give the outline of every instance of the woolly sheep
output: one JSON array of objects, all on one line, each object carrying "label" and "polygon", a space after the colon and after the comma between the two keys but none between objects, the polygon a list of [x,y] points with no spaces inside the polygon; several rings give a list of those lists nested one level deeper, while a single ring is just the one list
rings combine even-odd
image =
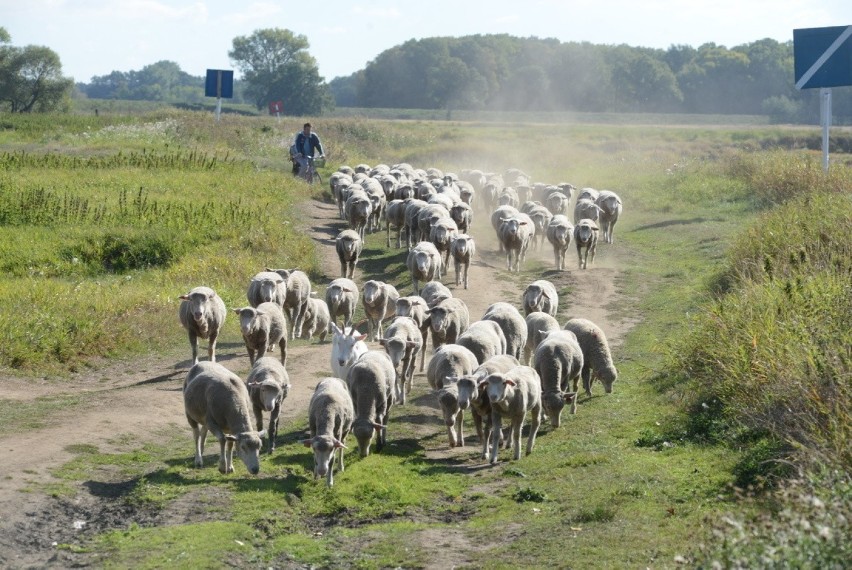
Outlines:
[{"label": "woolly sheep", "polygon": [[586,187],[581,189],[581,190],[577,197],[578,201],[583,199],[590,200],[595,203],[599,195],[599,191],[593,188]]},{"label": "woolly sheep", "polygon": [[570,245],[573,234],[574,227],[565,215],[555,215],[551,220],[546,229],[546,235],[548,240],[553,247],[556,269],[560,271],[564,270],[565,266],[565,255]]},{"label": "woolly sheep", "polygon": [[453,297],[451,290],[441,282],[432,280],[426,283],[420,290],[420,295],[424,300],[429,308],[431,308],[444,299]]},{"label": "woolly sheep", "polygon": [[[458,234],[452,241],[450,245],[450,256],[453,260],[455,275],[455,283],[457,287],[463,283],[464,289],[468,289],[468,277],[470,262],[476,251],[475,241],[470,235],[464,234]],[[462,279],[462,270],[463,268],[464,274]]]},{"label": "woolly sheep", "polygon": [[344,189],[352,185],[353,181],[352,176],[342,172],[336,172],[331,175],[329,179],[330,190],[333,197],[338,206],[339,219],[345,219],[344,204],[345,206]]},{"label": "woolly sheep", "polygon": [[437,394],[437,398],[443,417],[444,423],[447,428],[448,438],[450,447],[464,447],[464,441],[463,428],[464,412],[459,403],[458,377],[449,376],[443,380],[442,387]]},{"label": "woolly sheep", "polygon": [[424,369],[426,348],[425,347],[431,322],[427,314],[428,306],[423,298],[419,296],[410,296],[406,297],[400,297],[397,301],[395,314],[398,316],[408,317],[412,318],[417,325],[421,333],[422,340],[420,367],[421,373]]},{"label": "woolly sheep", "polygon": [[527,331],[527,340],[524,349],[524,362],[528,365],[532,365],[531,359],[533,354],[542,341],[543,337],[547,332],[561,330],[561,326],[554,316],[543,312],[530,312],[526,317]]},{"label": "woolly sheep", "polygon": [[[546,333],[542,341],[534,353],[534,367],[541,379],[542,400],[544,412],[549,417],[552,427],[556,428],[560,427],[560,418],[563,407],[567,404],[571,404],[570,413],[576,414],[577,385],[583,368],[583,354],[576,337],[571,331],[559,330]],[[568,391],[573,387],[573,391]]]},{"label": "woolly sheep", "polygon": [[369,350],[365,342],[366,334],[361,334],[353,327],[344,327],[342,330],[332,323],[332,348],[330,356],[331,369],[334,376],[345,379],[351,364]]},{"label": "woolly sheep", "polygon": [[380,227],[380,221],[383,215],[387,200],[384,188],[380,182],[374,178],[369,178],[360,182],[367,194],[371,204],[371,210],[368,218],[367,229],[372,232],[378,231]]},{"label": "woolly sheep", "polygon": [[308,411],[310,438],[301,440],[302,444],[312,449],[314,456],[314,478],[325,476],[327,487],[332,487],[335,453],[336,451],[341,473],[345,470],[344,461],[345,439],[351,430],[355,415],[353,402],[345,381],[339,378],[329,377],[321,379],[310,400]]},{"label": "woolly sheep", "polygon": [[622,202],[619,196],[615,192],[604,190],[600,192],[596,202],[600,209],[600,214],[599,221],[603,234],[603,238],[605,243],[613,244],[613,240],[612,233],[622,211]]},{"label": "woolly sheep", "polygon": [[546,238],[546,229],[553,215],[548,209],[542,206],[534,206],[527,214],[532,221],[535,229],[534,233],[531,239],[531,245],[536,249],[540,249]]},{"label": "woolly sheep", "polygon": [[521,359],[521,354],[527,340],[526,322],[524,318],[514,306],[505,302],[498,302],[489,306],[481,320],[492,320],[498,323],[502,329],[507,342],[507,348],[506,353],[511,355],[517,359]]},{"label": "woolly sheep", "polygon": [[496,322],[489,320],[482,320],[471,323],[465,332],[459,335],[456,340],[456,344],[468,348],[476,357],[478,364],[481,364],[491,357],[506,353],[506,338],[500,327]]},{"label": "woolly sheep", "polygon": [[407,259],[406,264],[411,276],[414,294],[419,294],[419,281],[427,282],[433,280],[440,280],[442,272],[441,269],[442,265],[441,254],[431,242],[425,241],[420,241],[409,253]]},{"label": "woolly sheep", "polygon": [[288,373],[282,364],[273,357],[263,357],[257,359],[248,374],[246,381],[253,408],[258,432],[263,430],[263,411],[269,412],[269,416],[267,432],[269,441],[267,453],[272,454],[274,450],[281,407],[283,400],[287,397],[291,386]]},{"label": "woolly sheep", "polygon": [[497,197],[497,201],[499,205],[508,205],[517,208],[521,202],[517,191],[514,187],[506,186]]},{"label": "woolly sheep", "polygon": [[535,227],[531,219],[522,212],[510,218],[502,218],[502,223],[498,232],[498,237],[503,251],[506,252],[508,272],[514,271],[519,272],[521,265],[525,259],[527,250],[534,236]]},{"label": "woolly sheep", "polygon": [[574,222],[575,224],[584,219],[589,219],[596,222],[598,221],[601,209],[595,202],[589,199],[578,199],[575,205],[574,212]]},{"label": "woolly sheep", "polygon": [[226,318],[227,312],[223,301],[210,287],[194,287],[189,293],[180,296],[179,317],[182,326],[187,330],[192,356],[193,365],[198,364],[198,338],[208,339],[208,354],[210,361],[215,362],[215,350],[218,337]]},{"label": "woolly sheep", "polygon": [[544,312],[555,317],[557,313],[559,299],[558,294],[553,284],[547,280],[536,280],[527,286],[522,296],[522,304],[525,316],[537,311]]},{"label": "woolly sheep", "polygon": [[414,369],[418,353],[423,347],[423,336],[417,323],[411,317],[396,317],[386,330],[383,338],[379,342],[391,359],[396,373],[396,397],[400,403],[404,405],[412,387]]},{"label": "woolly sheep", "polygon": [[471,374],[478,365],[475,355],[468,348],[454,344],[446,344],[435,349],[426,370],[427,381],[433,390],[440,390],[446,377],[458,377]]},{"label": "woolly sheep", "polygon": [[574,234],[573,236],[578,256],[580,269],[586,269],[591,254],[591,261],[594,262],[598,232],[598,226],[592,219],[581,219],[574,228]]},{"label": "woolly sheep", "polygon": [[470,322],[469,311],[466,304],[459,298],[447,298],[442,300],[428,310],[432,339],[432,347],[436,348],[446,343],[455,343],[459,335],[466,331]]},{"label": "woolly sheep", "polygon": [[417,224],[419,239],[421,241],[429,241],[431,233],[431,229],[440,219],[449,219],[449,209],[442,204],[426,203],[428,204],[420,209],[417,216]]},{"label": "woolly sheep", "polygon": [[531,367],[520,365],[505,373],[491,373],[479,383],[487,392],[492,408],[492,434],[490,464],[497,463],[503,417],[509,420],[511,427],[509,442],[513,449],[513,460],[520,460],[520,443],[521,431],[526,414],[530,411],[531,417],[525,454],[529,455],[533,449],[537,432],[539,427],[542,404],[541,399],[541,383],[537,372]]},{"label": "woolly sheep", "polygon": [[472,208],[475,203],[477,190],[471,183],[464,181],[458,181],[457,184],[459,188],[459,196],[462,202]]},{"label": "woolly sheep", "polygon": [[357,232],[362,241],[365,236],[365,232],[372,218],[374,208],[369,196],[363,196],[359,194],[353,194],[347,200],[345,206],[345,213],[349,224],[349,228]]},{"label": "woolly sheep", "polygon": [[281,356],[281,363],[286,366],[287,350],[287,336],[288,329],[286,316],[278,304],[270,302],[265,302],[255,307],[247,307],[232,309],[239,316],[241,332],[244,340],[251,364],[266,354],[267,350],[271,351],[276,344],[280,346]]},{"label": "woolly sheep", "polygon": [[382,322],[394,316],[397,298],[400,296],[395,287],[385,282],[374,280],[369,280],[363,285],[362,299],[368,326],[368,335],[371,341],[375,341],[382,336]]},{"label": "woolly sheep", "polygon": [[387,427],[390,410],[394,403],[394,387],[395,371],[389,356],[383,351],[370,350],[359,357],[352,365],[347,375],[346,380],[354,405],[355,417],[352,430],[358,442],[359,452],[362,458],[369,455],[373,433],[376,432],[376,449],[379,453],[386,443]]},{"label": "woolly sheep", "polygon": [[300,338],[308,340],[312,338],[315,334],[319,336],[320,341],[324,342],[328,334],[330,322],[330,315],[328,307],[324,300],[312,297],[307,301]]},{"label": "woolly sheep", "polygon": [[582,350],[584,360],[582,373],[583,387],[587,396],[591,397],[591,384],[594,377],[600,379],[603,384],[606,393],[611,393],[613,384],[617,377],[618,373],[612,359],[610,348],[604,333],[597,325],[588,319],[578,318],[571,318],[563,328],[574,333]]},{"label": "woolly sheep", "polygon": [[455,205],[450,210],[450,217],[455,223],[459,233],[466,233],[470,231],[473,217],[473,212],[471,207],[469,204],[463,202]]},{"label": "woolly sheep", "polygon": [[554,215],[565,215],[568,211],[570,196],[567,196],[560,191],[549,193],[546,199],[546,208]]},{"label": "woolly sheep", "polygon": [[417,221],[420,210],[428,205],[425,201],[418,199],[410,199],[406,205],[405,210],[405,220],[404,229],[406,244],[409,250],[411,249],[413,244],[419,241],[419,227]]},{"label": "woolly sheep", "polygon": [[291,334],[291,339],[296,339],[301,331],[308,298],[311,296],[311,284],[308,275],[302,271],[295,269],[275,269],[267,268],[266,271],[274,272],[280,275],[285,281],[286,294],[283,308],[288,315],[292,329]]},{"label": "woolly sheep", "polygon": [[391,245],[391,239],[390,234],[392,225],[396,228],[397,232],[396,245],[397,249],[401,247],[401,241],[404,230],[405,222],[405,210],[407,206],[408,199],[394,199],[388,203],[385,210],[386,230],[386,244],[389,249]]},{"label": "woolly sheep", "polygon": [[497,372],[507,372],[520,364],[517,359],[510,355],[498,355],[487,360],[475,369],[472,374],[459,377],[456,383],[457,389],[457,399],[460,410],[464,410],[470,407],[478,437],[482,447],[481,457],[487,460],[490,447],[490,438],[492,425],[490,401],[485,390],[479,387],[480,381],[490,374]]},{"label": "woolly sheep", "polygon": [[277,304],[283,308],[286,297],[286,284],[285,279],[276,273],[269,271],[264,271],[258,273],[252,277],[247,290],[247,300],[252,307],[256,307],[262,303],[267,302],[272,302]]},{"label": "woolly sheep", "polygon": [[342,317],[343,322],[343,326],[351,326],[359,296],[359,290],[356,284],[352,280],[345,278],[336,278],[327,287],[325,295],[325,300],[328,306],[332,324],[336,325],[338,316]]},{"label": "woolly sheep", "polygon": [[341,272],[341,277],[348,278],[353,278],[356,266],[363,248],[363,241],[360,236],[355,230],[347,229],[340,232],[335,239],[335,245],[340,264]]},{"label": "woolly sheep", "polygon": [[446,268],[449,262],[450,248],[453,239],[458,235],[459,231],[455,222],[449,218],[442,218],[437,220],[431,228],[429,236],[429,241],[433,243],[440,254],[442,259],[442,267]]},{"label": "woolly sheep", "polygon": [[249,472],[255,475],[260,472],[259,454],[265,432],[258,432],[253,429],[249,411],[251,407],[248,390],[242,379],[219,363],[204,361],[194,365],[189,371],[183,385],[183,392],[186,418],[192,430],[195,444],[195,468],[203,467],[203,452],[208,430],[220,443],[219,472],[225,474],[233,472],[233,454],[235,447],[239,458],[243,461]]}]

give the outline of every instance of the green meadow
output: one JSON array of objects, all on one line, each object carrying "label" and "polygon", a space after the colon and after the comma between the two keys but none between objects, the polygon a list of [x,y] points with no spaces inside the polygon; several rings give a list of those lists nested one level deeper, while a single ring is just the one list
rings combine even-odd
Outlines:
[{"label": "green meadow", "polygon": [[[117,528],[63,548],[96,566],[121,568],[310,567],[382,568],[439,566],[443,560],[471,568],[583,568],[754,567],[840,568],[852,557],[847,542],[852,511],[849,397],[852,355],[852,157],[835,153],[830,173],[822,172],[820,153],[806,149],[814,131],[752,124],[619,124],[612,115],[598,123],[539,119],[443,121],[357,117],[315,118],[329,157],[325,178],[340,164],[407,162],[457,172],[470,167],[494,172],[517,166],[537,180],[616,190],[626,205],[617,229],[619,313],[636,322],[615,355],[620,374],[614,395],[594,399],[559,429],[543,428],[532,455],[480,470],[474,453],[433,460],[428,453],[447,444],[438,421],[425,436],[421,416],[436,414],[423,383],[415,387],[411,406],[394,408],[387,450],[360,460],[351,449],[332,490],[312,478],[310,457],[297,441],[307,426],[304,419],[280,426],[283,441],[255,479],[237,462],[235,475],[223,477],[212,467],[194,470],[186,432],[161,435],[154,443],[130,442],[122,455],[80,445],[73,461],[56,470],[57,487],[34,492],[80,493],[79,483],[102,472],[125,483],[117,502],[155,517],[185,500],[197,502],[204,513],[191,522]],[[229,307],[243,302],[247,278],[264,266],[299,267],[323,283],[316,246],[301,229],[299,211],[311,199],[328,199],[328,188],[307,186],[287,175],[286,149],[298,122],[226,114],[218,124],[209,113],[161,110],[132,114],[0,116],[0,362],[6,375],[61,378],[110,360],[158,353],[185,359],[186,338],[177,321],[177,296],[200,282],[215,288]],[[383,232],[369,238],[364,268],[386,268],[394,284],[407,283],[399,252],[385,249]],[[3,435],[40,427],[26,406],[0,398]],[[32,408],[86,405],[67,395],[32,404]],[[852,133],[835,128],[845,141]]]}]

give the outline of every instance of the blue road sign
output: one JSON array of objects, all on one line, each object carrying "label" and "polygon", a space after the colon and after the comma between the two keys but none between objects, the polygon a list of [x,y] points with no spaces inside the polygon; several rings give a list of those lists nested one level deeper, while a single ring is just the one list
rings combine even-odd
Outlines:
[{"label": "blue road sign", "polygon": [[794,39],[794,52],[795,83],[796,89],[823,88],[852,85],[852,26],[836,26],[819,28],[797,29],[793,31]]},{"label": "blue road sign", "polygon": [[205,96],[209,97],[226,98],[233,98],[233,70],[222,70],[208,69],[206,74],[205,89]]}]

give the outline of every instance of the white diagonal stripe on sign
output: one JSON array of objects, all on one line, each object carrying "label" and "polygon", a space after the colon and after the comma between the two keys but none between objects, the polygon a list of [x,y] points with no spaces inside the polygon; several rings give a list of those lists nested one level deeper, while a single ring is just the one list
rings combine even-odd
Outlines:
[{"label": "white diagonal stripe on sign", "polygon": [[852,35],[852,26],[848,26],[808,70],[799,80],[795,86],[798,89],[802,89],[803,87],[831,56],[835,53],[842,43]]}]

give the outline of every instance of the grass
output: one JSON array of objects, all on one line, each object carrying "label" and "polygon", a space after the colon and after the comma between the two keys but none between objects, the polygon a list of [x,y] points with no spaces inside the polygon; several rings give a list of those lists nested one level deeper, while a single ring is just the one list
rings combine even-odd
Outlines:
[{"label": "grass", "polygon": [[[627,205],[615,237],[621,256],[618,311],[640,318],[617,351],[620,376],[613,395],[582,401],[577,415],[564,418],[561,429],[543,428],[532,455],[483,470],[475,445],[443,455],[446,444],[431,395],[419,385],[405,409],[397,408],[387,450],[360,460],[350,449],[345,473],[336,476],[333,490],[312,479],[310,453],[295,442],[306,429],[303,420],[283,426],[276,455],[264,458],[260,477],[249,477],[239,461],[234,476],[220,476],[209,451],[204,469],[192,469],[187,435],[160,438],[157,445],[128,443],[123,453],[106,453],[85,444],[71,449],[76,459],[56,471],[57,485],[46,491],[66,495],[79,483],[94,484],[115,503],[143,511],[160,524],[144,528],[133,524],[67,547],[105,567],[317,566],[373,568],[426,566],[439,548],[452,549],[455,564],[487,568],[552,567],[557,560],[576,567],[672,567],[677,556],[698,562],[730,555],[694,549],[728,509],[741,516],[768,508],[766,500],[746,506],[731,485],[753,477],[789,440],[768,437],[760,422],[743,431],[743,421],[778,417],[778,404],[802,403],[793,418],[817,419],[825,437],[821,449],[843,453],[846,392],[833,397],[768,398],[801,378],[834,379],[834,388],[849,387],[844,362],[824,359],[829,342],[848,342],[848,288],[846,232],[828,231],[852,218],[815,193],[805,206],[783,190],[787,206],[758,217],[780,195],[754,189],[780,187],[785,153],[741,150],[776,145],[783,129],[751,126],[742,128],[478,122],[389,121],[337,118],[323,120],[321,132],[335,163],[409,162],[455,170],[473,166],[493,171],[521,164],[535,178],[618,190]],[[310,189],[283,175],[286,129],[261,117],[229,117],[214,127],[206,114],[160,110],[138,116],[65,117],[55,125],[26,117],[5,118],[0,147],[9,151],[0,179],[0,213],[13,222],[2,226],[7,270],[0,287],[0,363],[28,373],[61,372],[85,366],[88,358],[119,356],[185,345],[184,333],[175,325],[176,296],[201,283],[215,287],[229,306],[243,298],[247,276],[266,266],[300,266],[321,282],[313,246],[293,222]],[[369,237],[361,268],[408,292],[403,253],[384,249],[384,234]],[[8,430],[26,429],[33,410],[16,402],[2,402],[0,416]],[[796,212],[806,207],[828,212],[815,234]],[[184,500],[203,505],[199,512],[178,522],[167,518]],[[796,181],[823,179],[808,166]],[[61,398],[31,406],[80,405]],[[794,273],[805,266],[825,269],[807,277]],[[549,264],[530,265],[529,273],[549,270]],[[600,261],[609,262],[607,248],[599,248]],[[822,234],[818,246],[803,237]],[[793,312],[791,299],[808,309]]]}]

